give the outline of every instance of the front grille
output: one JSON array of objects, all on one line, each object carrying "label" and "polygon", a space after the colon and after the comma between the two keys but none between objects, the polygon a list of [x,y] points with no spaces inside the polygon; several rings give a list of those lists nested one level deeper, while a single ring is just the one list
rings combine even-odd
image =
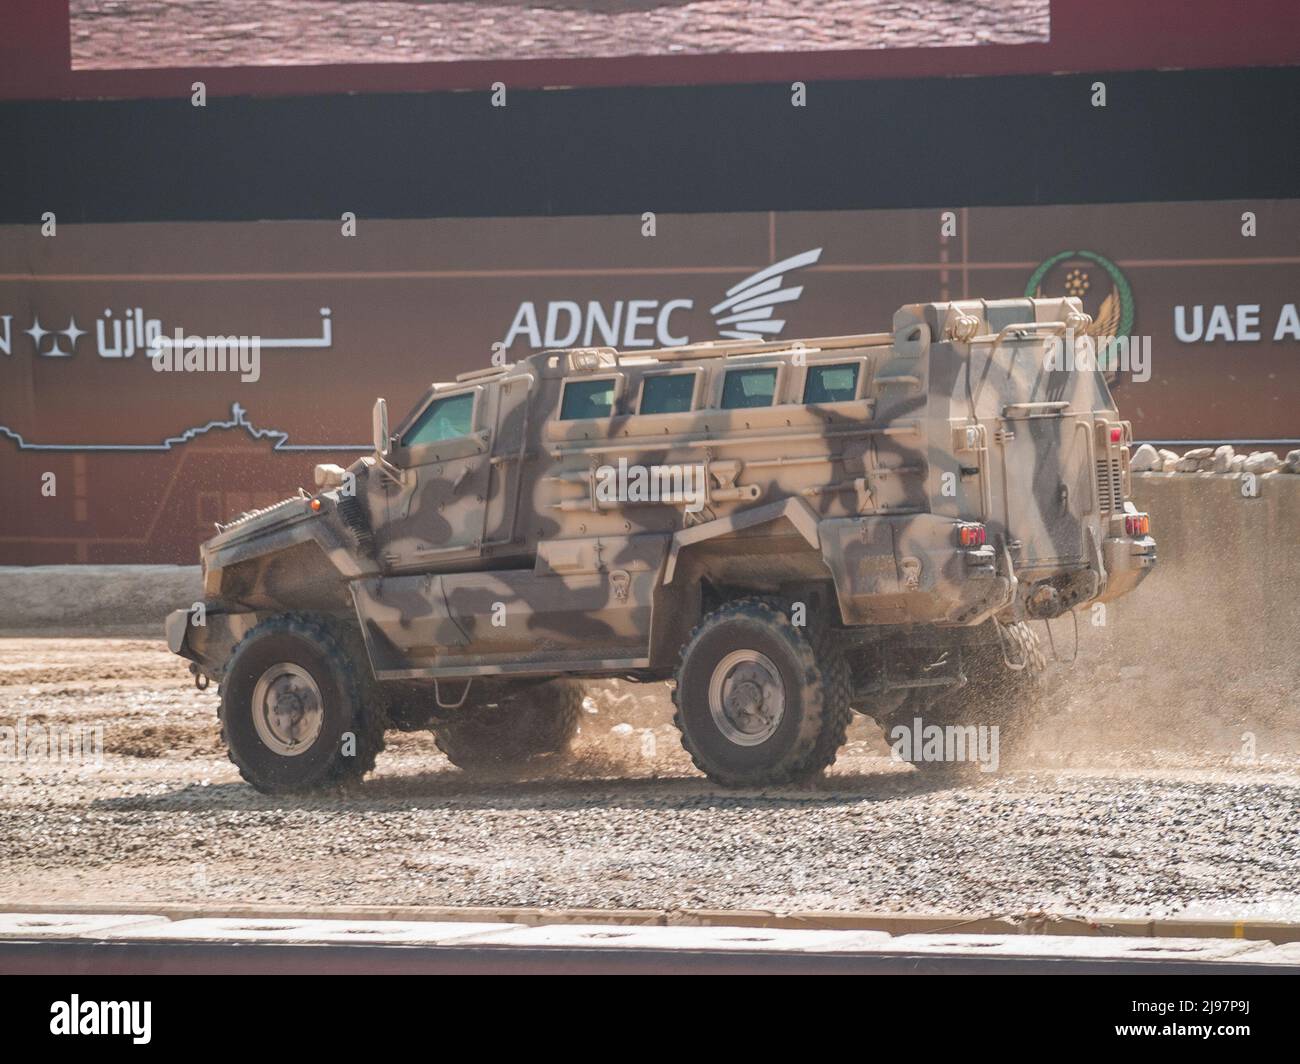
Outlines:
[{"label": "front grille", "polygon": [[337,512],[351,531],[359,550],[368,557],[374,557],[375,545],[373,534],[366,511],[357,496],[341,496],[337,505]]},{"label": "front grille", "polygon": [[1116,512],[1123,504],[1123,480],[1122,459],[1118,457],[1096,460],[1098,506],[1103,512]]}]

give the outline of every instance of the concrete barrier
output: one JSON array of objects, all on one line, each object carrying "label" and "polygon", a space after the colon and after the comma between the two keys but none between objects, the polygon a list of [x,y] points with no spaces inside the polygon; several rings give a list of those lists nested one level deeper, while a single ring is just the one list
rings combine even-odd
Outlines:
[{"label": "concrete barrier", "polygon": [[386,923],[433,922],[443,924],[538,926],[564,924],[672,927],[721,927],[737,929],[841,930],[883,932],[888,935],[1039,935],[1079,937],[1133,937],[1151,939],[1233,939],[1292,945],[1300,950],[1300,922],[1262,919],[1214,919],[1203,917],[1149,918],[1050,913],[877,912],[845,910],[704,909],[700,908],[635,909],[480,906],[314,904],[308,907],[249,902],[27,902],[4,902],[9,914],[0,918],[0,938],[33,928],[53,936],[78,930],[84,920],[92,931],[96,921],[229,921],[231,925],[296,926],[304,921]]},{"label": "concrete barrier", "polygon": [[10,634],[24,633],[58,635],[135,635],[162,638],[164,618],[170,610],[190,605],[201,597],[200,566],[140,565],[61,565],[57,566],[0,566],[0,631]]},{"label": "concrete barrier", "polygon": [[245,971],[307,972],[494,971],[584,971],[593,973],[701,971],[807,973],[1074,973],[1283,974],[1297,971],[1296,951],[1264,942],[1226,939],[952,934],[889,934],[884,931],[560,923],[536,925],[422,921],[188,919],[50,916],[50,926],[36,926],[29,915],[0,913],[0,967],[11,973]]},{"label": "concrete barrier", "polygon": [[[1167,630],[1192,630],[1201,634],[1220,628],[1249,629],[1260,644],[1293,653],[1300,616],[1300,475],[1271,474],[1254,478],[1255,496],[1243,496],[1243,476],[1207,473],[1146,473],[1133,475],[1134,504],[1151,514],[1159,556],[1158,566],[1142,590],[1155,592],[1175,587],[1183,608],[1159,621]],[[1166,598],[1162,593],[1132,598],[1133,606],[1140,611],[1143,598]]]},{"label": "concrete barrier", "polygon": [[[1037,738],[1039,747],[1071,761],[1076,756],[1088,761],[1099,753],[1144,750],[1215,752],[1239,768],[1265,764],[1270,756],[1293,757],[1300,749],[1300,720],[1294,692],[1300,687],[1300,656],[1296,653],[1300,614],[1300,475],[1274,474],[1256,477],[1257,496],[1243,496],[1241,475],[1205,473],[1146,473],[1133,475],[1133,503],[1150,514],[1158,551],[1158,566],[1132,594],[1109,604],[1078,610],[1078,660],[1054,668],[1055,696]],[[1072,617],[1052,622],[1051,633],[1062,663],[1075,655]],[[1033,625],[1043,636],[1046,625]]]}]

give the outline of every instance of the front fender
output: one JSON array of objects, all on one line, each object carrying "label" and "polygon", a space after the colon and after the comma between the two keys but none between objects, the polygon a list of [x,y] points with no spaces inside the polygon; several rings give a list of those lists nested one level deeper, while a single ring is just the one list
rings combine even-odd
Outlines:
[{"label": "front fender", "polygon": [[267,520],[270,516],[228,529],[203,544],[200,550],[204,574],[204,595],[219,599],[223,594],[222,571],[309,543],[314,543],[343,582],[379,574],[380,566],[376,559],[358,550],[354,534],[343,524],[336,512],[337,497],[333,492],[317,497],[325,504],[318,512],[309,509],[310,499],[302,498],[302,509],[295,512],[292,498],[277,506],[288,511],[276,514],[275,520]]}]

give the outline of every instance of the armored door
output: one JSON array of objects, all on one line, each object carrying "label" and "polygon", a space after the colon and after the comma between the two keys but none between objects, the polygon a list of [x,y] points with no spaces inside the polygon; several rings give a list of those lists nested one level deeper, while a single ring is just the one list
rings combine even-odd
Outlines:
[{"label": "armored door", "polygon": [[388,571],[400,572],[433,568],[480,554],[485,535],[486,497],[490,481],[491,427],[495,421],[496,390],[480,385],[439,392],[401,428],[389,458],[399,474],[390,479],[386,494],[386,522],[377,535],[382,557]]}]

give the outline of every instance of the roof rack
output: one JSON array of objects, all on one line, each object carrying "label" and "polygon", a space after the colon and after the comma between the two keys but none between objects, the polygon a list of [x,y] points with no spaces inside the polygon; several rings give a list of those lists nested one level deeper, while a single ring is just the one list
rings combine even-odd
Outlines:
[{"label": "roof rack", "polygon": [[[535,353],[528,358],[562,358],[576,352],[601,352],[613,354],[620,364],[626,359],[643,359],[666,362],[791,351],[797,344],[808,350],[829,350],[892,345],[895,337],[891,331],[874,333],[764,341],[737,340],[707,341],[678,346],[644,350],[603,347],[550,348]],[[459,373],[455,378],[456,384],[503,374],[519,363],[510,363]]]},{"label": "roof rack", "polygon": [[456,375],[455,380],[457,383],[479,379],[504,373],[510,365],[504,365],[500,366],[491,366],[475,370],[466,371]]},{"label": "roof rack", "polygon": [[842,349],[869,346],[887,346],[894,342],[893,332],[877,333],[767,341],[736,340],[732,341],[710,341],[674,347],[634,352],[639,356],[647,356],[663,361],[674,361],[704,358],[718,358],[736,355],[783,352],[794,348],[797,343],[806,349]]}]

